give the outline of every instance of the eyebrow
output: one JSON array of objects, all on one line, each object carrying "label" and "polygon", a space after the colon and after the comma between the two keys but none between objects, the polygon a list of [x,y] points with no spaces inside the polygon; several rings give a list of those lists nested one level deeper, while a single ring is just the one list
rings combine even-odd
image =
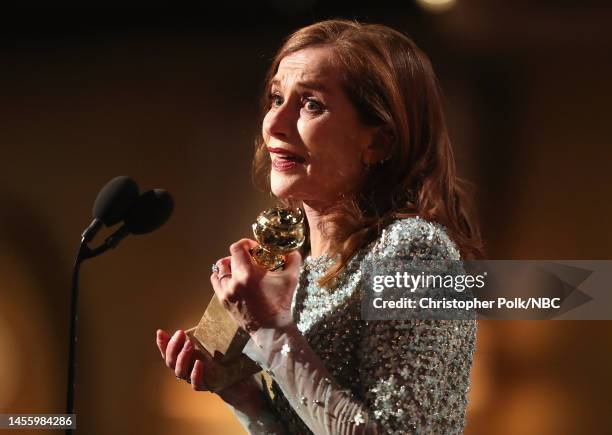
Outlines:
[{"label": "eyebrow", "polygon": [[[318,91],[327,93],[331,93],[328,87],[321,83],[316,81],[300,81],[295,84],[301,87]],[[280,86],[280,80],[275,78],[270,81],[271,86]]]}]

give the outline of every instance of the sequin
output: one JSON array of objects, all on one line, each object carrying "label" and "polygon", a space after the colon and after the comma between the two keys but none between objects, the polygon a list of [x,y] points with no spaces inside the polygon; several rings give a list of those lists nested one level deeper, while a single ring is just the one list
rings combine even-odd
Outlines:
[{"label": "sequin", "polygon": [[[293,319],[297,327],[342,390],[360,405],[361,411],[352,416],[356,427],[371,419],[385,434],[426,433],[454,434],[463,432],[469,387],[470,372],[475,348],[476,322],[472,320],[423,320],[361,321],[361,299],[364,280],[362,273],[364,262],[373,262],[377,268],[392,270],[399,265],[414,259],[435,260],[460,260],[459,252],[442,226],[416,217],[396,221],[383,230],[379,238],[356,253],[341,273],[332,289],[323,289],[316,284],[333,262],[329,256],[305,258],[301,268],[298,283],[291,305]],[[272,383],[274,397],[270,399],[273,411],[290,434],[313,434],[294,409],[306,404],[306,397],[286,397],[276,379]],[[329,378],[323,378],[324,391],[328,392],[335,386]],[[322,408],[323,402],[311,397],[312,403]]]},{"label": "sequin", "polygon": [[358,412],[356,416],[354,417],[355,425],[358,426],[363,423],[365,422],[365,421],[361,413],[362,412]]},{"label": "sequin", "polygon": [[285,344],[284,344],[281,350],[281,354],[284,356],[285,356],[290,352],[290,348],[289,345]]}]

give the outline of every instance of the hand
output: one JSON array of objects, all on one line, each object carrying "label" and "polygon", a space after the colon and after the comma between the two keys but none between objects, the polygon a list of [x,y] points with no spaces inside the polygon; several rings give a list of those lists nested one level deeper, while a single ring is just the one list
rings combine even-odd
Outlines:
[{"label": "hand", "polygon": [[[192,388],[196,391],[210,391],[204,380],[205,362],[196,358],[193,345],[182,330],[178,330],[172,337],[165,331],[160,329],[157,332],[157,345],[162,357],[169,368],[173,370],[175,376],[186,381],[191,383]],[[245,406],[244,403],[250,401],[255,404],[261,397],[262,389],[253,376],[249,376],[243,380],[223,389],[217,393],[223,400],[236,408],[241,408]]]},{"label": "hand", "polygon": [[257,246],[255,241],[248,239],[242,239],[229,247],[230,255],[215,262],[220,271],[211,275],[210,279],[217,297],[222,304],[230,313],[239,326],[252,334],[260,328],[275,328],[292,323],[291,314],[291,303],[296,286],[301,259],[299,252],[293,251],[285,256],[286,262],[283,270],[271,272],[253,262],[248,250]]}]

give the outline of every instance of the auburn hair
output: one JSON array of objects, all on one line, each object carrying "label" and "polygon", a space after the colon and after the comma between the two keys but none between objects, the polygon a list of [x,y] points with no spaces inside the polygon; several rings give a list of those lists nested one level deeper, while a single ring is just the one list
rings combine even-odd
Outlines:
[{"label": "auburn hair", "polygon": [[[473,214],[468,205],[468,197],[464,181],[458,178],[442,105],[442,92],[428,57],[405,35],[384,25],[368,24],[345,20],[327,20],[304,27],[289,36],[274,58],[267,73],[261,104],[261,120],[270,108],[269,91],[280,62],[284,57],[307,47],[320,46],[332,47],[333,62],[339,67],[341,86],[357,110],[362,122],[367,125],[383,127],[391,139],[391,157],[380,164],[372,166],[360,191],[342,196],[328,212],[323,228],[330,228],[331,254],[338,255],[339,259],[318,282],[322,286],[329,286],[356,252],[377,238],[384,227],[397,219],[416,216],[441,224],[458,247],[464,260],[482,258],[484,254],[482,240]],[[253,161],[253,180],[257,187],[270,194],[270,159],[263,138],[260,134],[255,141],[255,153]],[[280,199],[284,206],[300,207],[294,200]],[[302,254],[306,255],[310,248],[308,241],[302,248]]]}]

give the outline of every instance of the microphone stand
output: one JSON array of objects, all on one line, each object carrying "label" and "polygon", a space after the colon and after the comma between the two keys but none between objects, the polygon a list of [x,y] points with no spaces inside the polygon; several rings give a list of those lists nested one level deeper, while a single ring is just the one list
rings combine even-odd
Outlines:
[{"label": "microphone stand", "polygon": [[[81,254],[87,247],[86,242],[83,240],[78,250],[73,269],[72,279],[71,298],[69,344],[69,353],[67,379],[67,391],[66,414],[74,414],[74,398],[76,354],[78,307],[78,286],[80,267],[82,261]],[[71,435],[74,431],[71,429],[66,429],[66,435]]]},{"label": "microphone stand", "polygon": [[[67,385],[66,414],[74,414],[74,407],[76,364],[77,329],[78,311],[79,276],[81,263],[86,259],[93,258],[116,246],[130,232],[124,227],[123,227],[107,238],[103,244],[93,249],[89,247],[87,243],[89,238],[83,235],[81,241],[75,260],[72,277],[70,320],[69,345],[69,353],[67,373]],[[73,429],[66,429],[65,435],[73,435]]]}]

